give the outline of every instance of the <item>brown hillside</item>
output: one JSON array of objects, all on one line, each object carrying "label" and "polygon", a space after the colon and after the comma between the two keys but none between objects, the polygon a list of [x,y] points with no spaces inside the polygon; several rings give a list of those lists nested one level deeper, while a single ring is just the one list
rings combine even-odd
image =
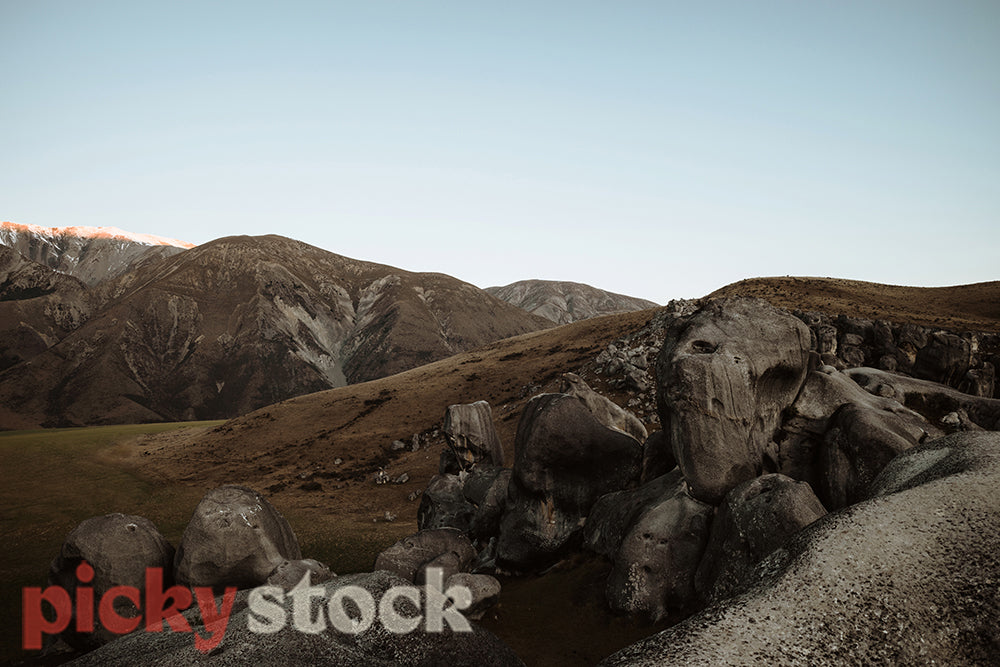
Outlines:
[{"label": "brown hillside", "polygon": [[964,331],[1000,332],[1000,281],[945,287],[906,287],[841,279],[809,277],[768,277],[747,279],[723,287],[710,294],[708,298],[727,296],[751,296],[765,299],[774,305],[792,310],[815,311],[869,319],[877,319]]}]

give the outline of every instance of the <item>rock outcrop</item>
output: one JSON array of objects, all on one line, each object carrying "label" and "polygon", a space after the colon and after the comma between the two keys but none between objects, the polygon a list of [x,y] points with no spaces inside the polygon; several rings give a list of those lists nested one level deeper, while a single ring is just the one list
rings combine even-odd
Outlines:
[{"label": "rock outcrop", "polygon": [[504,450],[492,420],[492,411],[487,401],[479,401],[474,403],[449,406],[446,412],[442,429],[448,448],[442,453],[440,469],[441,474],[454,473],[464,470],[470,470],[477,464],[482,464],[502,467],[504,463]]},{"label": "rock outcrop", "polygon": [[873,497],[816,521],[758,565],[735,597],[714,606],[676,626],[622,650],[602,663],[605,667],[634,666],[747,664],[793,665],[892,664],[993,664],[1000,644],[1000,599],[1000,496],[995,492],[1000,480],[1000,433],[956,433],[912,448],[893,460],[874,483]]},{"label": "rock outcrop", "polygon": [[661,424],[669,435],[674,453],[694,497],[712,503],[719,503],[730,489],[767,471],[777,471],[777,446],[772,439],[780,424],[783,410],[791,405],[803,384],[808,369],[811,333],[799,319],[762,301],[741,299],[710,301],[692,316],[678,321],[667,334],[657,362],[658,399]]},{"label": "rock outcrop", "polygon": [[509,486],[507,506],[502,517],[498,545],[498,560],[513,569],[525,570],[545,567],[561,556],[580,534],[584,520],[593,505],[601,495],[637,485],[641,474],[642,446],[635,438],[601,424],[580,399],[564,394],[542,394],[531,399],[523,411],[517,430],[513,471]]}]

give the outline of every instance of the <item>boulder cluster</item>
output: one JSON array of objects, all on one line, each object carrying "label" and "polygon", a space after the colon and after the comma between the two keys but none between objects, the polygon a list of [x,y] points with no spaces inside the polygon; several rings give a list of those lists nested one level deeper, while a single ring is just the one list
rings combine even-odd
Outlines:
[{"label": "boulder cluster", "polygon": [[[515,435],[513,468],[499,468],[497,459],[471,457],[460,470],[443,462],[423,497],[418,519],[420,528],[453,528],[465,534],[476,550],[471,572],[540,573],[574,551],[588,551],[607,558],[612,566],[605,593],[611,609],[658,619],[668,614],[689,615],[732,598],[758,576],[755,572],[785,553],[790,540],[808,526],[837,524],[836,518],[871,498],[881,474],[903,454],[942,443],[941,437],[971,437],[974,432],[1000,430],[1000,400],[992,399],[990,341],[935,331],[920,338],[921,328],[839,321],[846,334],[819,318],[812,322],[758,300],[731,298],[711,301],[669,319],[654,367],[660,430],[648,435],[639,420],[590,389],[577,375],[565,374],[562,392],[536,395],[525,406]],[[482,419],[460,439],[491,442],[495,437],[490,421]],[[874,355],[881,368],[858,367]],[[450,411],[470,410],[472,406],[451,406]]]},{"label": "boulder cluster", "polygon": [[[260,494],[248,488],[230,485],[211,490],[200,500],[176,550],[149,520],[139,516],[112,514],[85,520],[69,534],[50,569],[49,584],[61,587],[77,600],[78,568],[84,560],[94,569],[94,578],[85,584],[92,589],[93,608],[74,607],[74,618],[60,638],[84,654],[72,663],[82,665],[131,664],[166,665],[200,663],[220,665],[273,664],[363,665],[415,665],[438,664],[457,659],[462,664],[522,665],[516,655],[495,636],[473,624],[471,632],[429,631],[423,624],[407,635],[399,634],[377,623],[354,635],[336,632],[304,633],[288,624],[277,631],[262,635],[251,630],[248,598],[255,587],[268,586],[291,591],[302,585],[321,587],[323,595],[313,600],[312,618],[323,618],[326,612],[318,606],[341,590],[363,588],[377,601],[392,587],[424,582],[423,571],[405,564],[414,540],[381,555],[372,573],[338,577],[325,565],[313,559],[303,559],[296,536],[286,519]],[[128,586],[139,590],[140,606],[125,596],[114,597],[115,611],[123,618],[143,616],[150,568],[165,592],[175,585],[222,595],[227,588],[238,589],[222,642],[206,655],[199,654],[191,635],[183,632],[133,632],[122,637],[96,622],[95,632],[75,633],[75,614],[85,613],[97,620],[96,606],[113,587]],[[425,531],[420,537],[437,557],[446,550],[452,558],[436,558],[445,571],[443,591],[457,584],[467,586],[475,598],[469,610],[474,614],[496,599],[500,584],[490,585],[492,578],[458,574],[475,552],[458,530]],[[196,630],[205,624],[197,604],[182,614]],[[292,595],[282,601],[287,615],[292,615]],[[417,615],[419,607],[406,614]],[[225,603],[217,598],[217,609]]]}]

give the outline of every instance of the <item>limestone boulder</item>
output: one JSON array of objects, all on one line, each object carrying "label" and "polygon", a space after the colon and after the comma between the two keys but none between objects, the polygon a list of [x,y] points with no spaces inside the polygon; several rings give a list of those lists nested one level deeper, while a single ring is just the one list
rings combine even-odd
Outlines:
[{"label": "limestone boulder", "polygon": [[445,528],[449,527],[468,532],[472,524],[475,508],[465,497],[463,491],[464,483],[459,475],[449,474],[440,474],[432,477],[422,495],[417,518],[418,528],[423,529]]},{"label": "limestone boulder", "polygon": [[497,547],[498,563],[515,570],[541,569],[550,565],[578,542],[586,516],[599,497],[609,492],[637,486],[641,471],[642,447],[633,437],[601,424],[579,398],[564,394],[542,394],[531,399],[524,409],[517,430],[515,449],[515,461],[509,486],[507,504],[502,517]]},{"label": "limestone boulder", "polygon": [[478,401],[474,403],[450,405],[447,409],[442,429],[448,449],[442,457],[440,472],[456,474],[462,470],[469,470],[475,465],[480,463],[496,466],[504,466],[504,449],[493,422],[491,407],[487,401]]},{"label": "limestone boulder", "polygon": [[202,498],[184,532],[174,560],[175,578],[179,584],[190,586],[209,586],[219,589],[227,587],[248,588],[264,584],[275,569],[286,561],[299,560],[302,556],[296,536],[287,521],[270,502],[257,492],[242,486],[228,485],[211,490]]},{"label": "limestone boulder", "polygon": [[[116,513],[84,520],[68,534],[57,556],[50,565],[48,584],[63,587],[75,601],[79,580],[76,571],[85,562],[92,570],[92,580],[85,585],[94,589],[94,600],[100,600],[107,591],[116,586],[130,586],[145,592],[147,568],[158,568],[165,587],[172,584],[174,548],[159,532],[152,522],[140,516]],[[74,605],[74,619],[62,636],[67,642],[80,649],[90,649],[119,637],[101,625],[95,604],[91,612],[95,622],[95,633],[75,633],[76,617],[80,610]],[[124,598],[116,598],[115,609],[120,615],[128,617],[139,613],[131,602]]]},{"label": "limestone boulder", "polygon": [[730,489],[767,471],[776,471],[777,446],[772,439],[781,422],[782,412],[794,402],[809,369],[812,334],[801,320],[758,299],[728,298],[710,301],[693,315],[670,326],[657,361],[658,407],[662,427],[669,435],[674,454],[695,498],[718,504]]},{"label": "limestone boulder", "polygon": [[673,493],[645,511],[626,534],[614,558],[613,568],[606,587],[607,601],[613,610],[628,613],[642,613],[655,621],[665,616],[670,610],[683,610],[696,603],[695,576],[707,543],[714,507],[692,497],[683,483],[676,487]]},{"label": "limestone boulder", "polygon": [[578,375],[571,373],[563,373],[561,392],[579,398],[586,406],[597,421],[608,427],[630,435],[641,443],[645,441],[648,435],[647,431],[642,423],[634,414],[618,405],[606,397],[596,392]]},{"label": "limestone boulder", "polygon": [[638,488],[614,492],[600,497],[591,510],[586,520],[583,536],[583,546],[588,550],[610,559],[616,554],[626,534],[641,515],[652,506],[673,495],[683,486],[684,482],[679,470],[675,469],[671,472],[649,481]]},{"label": "limestone boulder", "polygon": [[414,582],[419,574],[425,570],[429,563],[446,555],[454,558],[454,567],[456,572],[467,571],[470,565],[476,557],[476,551],[466,535],[455,528],[423,529],[397,542],[380,553],[376,559],[373,569],[387,571],[410,582]]}]

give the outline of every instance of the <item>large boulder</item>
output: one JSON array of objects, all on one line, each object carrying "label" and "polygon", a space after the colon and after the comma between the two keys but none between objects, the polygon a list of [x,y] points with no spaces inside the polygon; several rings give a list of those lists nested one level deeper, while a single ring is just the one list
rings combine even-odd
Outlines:
[{"label": "large boulder", "polygon": [[578,375],[571,373],[563,373],[561,392],[580,398],[597,421],[608,427],[630,435],[640,443],[644,442],[648,435],[644,425],[635,415],[594,390]]},{"label": "large boulder", "polygon": [[[158,568],[165,587],[172,584],[174,548],[148,519],[138,516],[116,513],[85,520],[70,532],[50,567],[48,584],[61,587],[70,593],[72,599],[76,599],[76,590],[79,584],[78,569],[84,561],[92,568],[92,578],[86,585],[94,589],[94,601],[99,601],[108,590],[116,586],[128,586],[136,588],[144,595],[147,569]],[[73,620],[62,636],[69,644],[81,649],[88,649],[108,642],[119,636],[101,625],[95,602],[90,613],[95,622],[95,631],[91,633],[75,633],[76,617],[80,610],[74,605]],[[140,613],[128,599],[120,597],[115,600],[115,611],[126,618]]]},{"label": "large boulder", "polygon": [[175,578],[179,584],[190,586],[208,586],[220,589],[230,586],[249,588],[264,584],[275,569],[286,561],[302,559],[302,555],[295,534],[285,518],[260,494],[246,487],[230,485],[210,490],[201,500],[185,530],[175,556]]},{"label": "large boulder", "polygon": [[705,602],[723,600],[733,592],[752,567],[774,551],[792,535],[827,513],[809,484],[795,481],[781,474],[769,474],[744,483],[730,491],[714,519],[706,551],[697,571],[696,588]]},{"label": "large boulder", "polygon": [[712,506],[693,498],[688,492],[686,485],[680,480],[669,494],[644,512],[626,534],[614,558],[614,565],[605,591],[612,610],[629,613],[642,612],[655,621],[665,616],[669,611],[686,609],[696,602],[694,582],[697,568],[705,549],[714,510]]},{"label": "large boulder", "polygon": [[579,398],[565,394],[542,394],[531,399],[523,411],[516,434],[515,460],[497,546],[498,563],[516,570],[544,568],[562,556],[580,536],[584,520],[599,497],[609,492],[637,486],[641,471],[642,445],[631,436],[601,424]]},{"label": "large boulder", "polygon": [[433,476],[422,495],[418,510],[417,521],[419,529],[454,528],[467,533],[470,529],[475,511],[475,507],[467,501],[463,493],[464,483],[459,475],[451,474],[440,474]]},{"label": "large boulder", "polygon": [[[337,667],[424,667],[442,665],[517,667],[524,664],[509,647],[489,631],[467,622],[468,631],[453,628],[447,615],[443,618],[442,632],[428,626],[428,593],[423,587],[416,589],[419,605],[404,597],[396,598],[395,612],[403,617],[422,617],[412,632],[394,632],[387,628],[379,612],[367,628],[363,625],[348,632],[335,629],[329,611],[334,596],[344,595],[342,603],[332,605],[347,612],[349,619],[361,619],[352,600],[357,599],[361,589],[369,593],[376,609],[389,590],[410,583],[387,572],[377,572],[343,576],[317,587],[318,594],[310,600],[308,619],[327,628],[316,632],[299,631],[293,623],[293,596],[285,595],[281,603],[271,601],[285,625],[275,632],[254,632],[251,626],[266,621],[251,613],[252,591],[240,591],[236,596],[231,617],[219,644],[204,655],[197,650],[191,632],[133,633],[69,663],[77,667],[116,665],[147,665],[155,667],[196,664],[223,667],[306,665]],[[208,635],[195,608],[184,613],[185,620],[201,635]],[[348,620],[338,614],[341,624]]]},{"label": "large boulder", "polygon": [[821,464],[822,474],[819,492],[826,506],[832,510],[841,508],[861,500],[876,477],[889,462],[899,454],[928,438],[928,429],[934,429],[925,420],[898,413],[871,410],[854,404],[843,405],[833,416],[821,449]]},{"label": "large boulder", "polygon": [[584,526],[583,545],[586,549],[610,559],[616,554],[626,534],[641,515],[652,506],[674,494],[683,483],[683,479],[676,467],[672,472],[648,481],[638,488],[614,492],[600,497],[591,510]]},{"label": "large boulder", "polygon": [[776,471],[777,447],[772,438],[780,425],[782,411],[792,404],[804,381],[809,366],[811,331],[797,318],[758,299],[728,298],[710,301],[691,317],[677,322],[668,331],[657,362],[658,408],[663,429],[669,434],[675,456],[694,497],[716,505],[734,487],[767,471]]},{"label": "large boulder", "polygon": [[465,534],[455,528],[424,529],[397,542],[383,551],[377,556],[373,569],[387,571],[410,582],[416,581],[417,577],[429,564],[445,555],[453,556],[456,564],[456,571],[466,571],[476,556],[476,551]]},{"label": "large boulder", "polygon": [[478,463],[497,466],[504,466],[504,453],[502,443],[495,429],[490,406],[486,401],[479,401],[474,403],[450,405],[447,409],[442,429],[448,448],[442,456],[440,472],[456,474],[462,470],[469,470]]},{"label": "large boulder", "polygon": [[892,461],[875,482],[874,497],[823,518],[801,531],[757,566],[736,596],[710,608],[665,631],[625,648],[602,663],[605,667],[680,665],[690,666],[727,665],[959,664],[968,665],[995,664],[1000,642],[1000,510],[1000,433],[956,433],[912,448]]},{"label": "large boulder", "polygon": [[677,465],[673,452],[672,445],[667,434],[660,429],[650,434],[643,445],[643,457],[641,478],[643,483],[653,480],[673,470]]}]

